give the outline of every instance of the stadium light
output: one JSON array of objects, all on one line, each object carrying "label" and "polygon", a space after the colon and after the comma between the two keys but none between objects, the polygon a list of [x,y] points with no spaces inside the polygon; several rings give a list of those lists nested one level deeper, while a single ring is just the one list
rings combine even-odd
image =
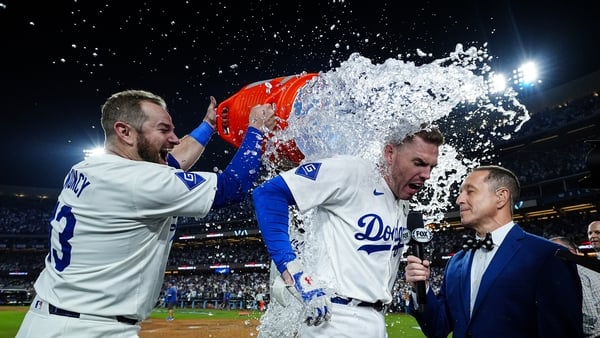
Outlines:
[{"label": "stadium light", "polygon": [[507,88],[509,83],[512,82],[515,89],[523,90],[532,87],[541,82],[536,63],[532,61],[528,61],[512,71],[512,76],[508,78],[503,74],[494,72],[490,73],[488,78],[486,81],[487,89],[489,93],[499,93],[504,92]]},{"label": "stadium light", "polygon": [[95,147],[97,148],[88,149],[84,149],[83,151],[84,155],[84,159],[88,159],[89,157],[98,155],[104,153],[104,148],[102,147]]},{"label": "stadium light", "polygon": [[512,72],[514,76],[513,82],[520,88],[530,87],[536,84],[541,82],[538,77],[538,70],[536,65],[533,61],[528,61]]}]

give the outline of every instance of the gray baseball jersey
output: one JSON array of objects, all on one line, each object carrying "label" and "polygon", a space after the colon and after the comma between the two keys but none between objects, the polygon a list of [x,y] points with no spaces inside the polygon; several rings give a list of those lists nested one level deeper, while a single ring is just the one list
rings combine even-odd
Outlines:
[{"label": "gray baseball jersey", "polygon": [[133,161],[109,154],[92,157],[74,166],[66,178],[51,221],[50,240],[50,252],[45,261],[45,267],[35,284],[36,293],[45,301],[70,311],[103,316],[122,316],[142,320],[150,314],[158,298],[162,285],[166,264],[176,227],[176,216],[205,216],[210,210],[216,191],[216,173],[186,172],[163,165],[141,161]]},{"label": "gray baseball jersey", "polygon": [[[305,164],[281,174],[292,193],[300,211],[305,212],[315,208],[311,223],[312,239],[318,241],[318,247],[325,252],[316,257],[317,262],[310,265],[317,277],[327,281],[332,281],[338,295],[368,302],[381,301],[386,304],[392,301],[392,289],[405,248],[402,242],[402,230],[406,228],[406,221],[409,210],[409,201],[397,200],[380,173],[376,165],[363,159],[349,156],[339,156]],[[307,248],[302,256],[312,254]]]}]

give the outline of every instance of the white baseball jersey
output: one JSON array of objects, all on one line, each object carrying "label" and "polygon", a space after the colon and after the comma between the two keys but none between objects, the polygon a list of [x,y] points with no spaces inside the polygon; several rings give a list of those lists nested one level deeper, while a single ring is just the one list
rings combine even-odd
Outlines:
[{"label": "white baseball jersey", "polygon": [[[318,255],[316,264],[310,266],[320,279],[333,281],[338,295],[366,302],[381,301],[386,304],[392,301],[392,288],[397,276],[400,261],[405,250],[401,238],[409,210],[409,201],[397,200],[380,173],[376,165],[363,159],[349,156],[339,156],[305,164],[281,174],[292,193],[299,209],[302,213],[316,207],[311,223],[312,239],[319,241],[318,246],[325,253]],[[303,255],[311,254],[308,249]]]},{"label": "white baseball jersey", "polygon": [[167,260],[176,228],[176,216],[196,216],[203,217],[209,212],[215,195],[217,178],[215,173],[186,172],[163,165],[149,162],[128,160],[114,155],[106,154],[92,157],[74,166],[66,178],[51,221],[50,252],[45,261],[46,266],[34,286],[39,297],[53,305],[69,311],[102,316],[122,316],[142,320],[150,314],[158,298],[162,285]]}]

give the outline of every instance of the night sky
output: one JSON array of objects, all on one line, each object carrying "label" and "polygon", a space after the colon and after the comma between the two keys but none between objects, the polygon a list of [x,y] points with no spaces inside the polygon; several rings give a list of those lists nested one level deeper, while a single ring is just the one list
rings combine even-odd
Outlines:
[{"label": "night sky", "polygon": [[[242,1],[85,1],[52,1],[0,0],[0,91],[0,116],[4,145],[8,150],[0,164],[0,185],[58,188],[71,165],[83,159],[83,149],[103,145],[103,135],[100,123],[100,106],[112,93],[126,89],[146,89],[166,98],[179,137],[183,136],[197,125],[204,116],[211,95],[222,101],[248,83],[296,73],[333,70],[352,53],[357,52],[377,63],[393,58],[412,59],[418,48],[433,55],[428,61],[445,56],[459,43],[480,47],[486,44],[494,70],[509,73],[523,61],[534,60],[539,64],[542,82],[536,90],[550,89],[600,69],[600,53],[597,40],[600,35],[599,17],[587,1],[551,2],[513,1],[439,1],[413,1],[413,5],[402,1]],[[215,135],[196,168],[212,171],[214,167],[223,168],[232,156],[232,148]]]}]

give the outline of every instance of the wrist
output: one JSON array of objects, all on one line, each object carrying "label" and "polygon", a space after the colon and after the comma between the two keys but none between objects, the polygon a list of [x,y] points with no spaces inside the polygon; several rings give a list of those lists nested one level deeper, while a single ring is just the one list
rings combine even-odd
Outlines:
[{"label": "wrist", "polygon": [[250,132],[255,134],[256,135],[260,136],[264,135],[263,131],[260,129],[256,127],[249,125],[247,129],[247,132]]},{"label": "wrist", "polygon": [[287,270],[291,274],[298,271],[300,266],[300,262],[296,260],[296,255],[293,253],[285,253],[272,258],[279,272],[282,273]]},{"label": "wrist", "polygon": [[214,132],[214,128],[206,121],[203,121],[200,125],[189,134],[192,137],[197,141],[204,147],[205,147]]}]

